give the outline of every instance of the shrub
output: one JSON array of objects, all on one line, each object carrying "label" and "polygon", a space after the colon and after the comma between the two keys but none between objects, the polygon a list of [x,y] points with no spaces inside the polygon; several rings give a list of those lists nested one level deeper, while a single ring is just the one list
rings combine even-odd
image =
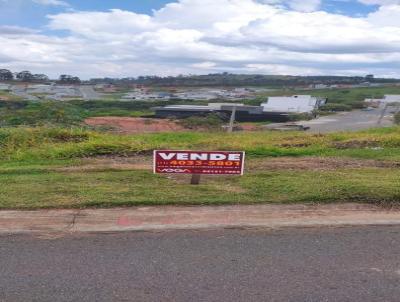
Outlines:
[{"label": "shrub", "polygon": [[313,119],[314,116],[315,118],[316,113],[300,113],[296,114],[290,114],[289,117],[289,121],[296,121],[309,120]]},{"label": "shrub", "polygon": [[50,124],[51,125],[68,125],[68,126],[80,124],[87,115],[85,111],[73,105],[65,103],[52,101],[45,101],[47,102],[35,103],[30,103],[23,107],[18,109],[10,108],[0,108],[0,126],[16,126],[25,125],[34,126]]},{"label": "shrub", "polygon": [[353,102],[351,105],[352,108],[355,109],[362,109],[368,107],[366,103],[362,101],[357,101],[359,102]]},{"label": "shrub", "polygon": [[210,115],[202,116],[195,116],[183,119],[178,122],[179,124],[188,129],[219,129],[223,126],[224,122],[217,114],[208,114]]}]

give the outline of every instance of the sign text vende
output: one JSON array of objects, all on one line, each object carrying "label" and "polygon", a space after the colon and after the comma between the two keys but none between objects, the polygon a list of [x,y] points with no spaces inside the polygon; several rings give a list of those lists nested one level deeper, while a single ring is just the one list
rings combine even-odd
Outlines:
[{"label": "sign text vende", "polygon": [[241,151],[199,151],[155,150],[154,153],[154,173],[196,174],[225,175],[243,175],[245,153]]}]

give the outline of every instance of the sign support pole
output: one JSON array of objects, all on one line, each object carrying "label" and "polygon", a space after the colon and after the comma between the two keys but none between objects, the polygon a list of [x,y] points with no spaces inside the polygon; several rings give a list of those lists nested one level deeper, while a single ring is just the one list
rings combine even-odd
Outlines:
[{"label": "sign support pole", "polygon": [[193,185],[198,185],[200,183],[201,175],[199,174],[192,174],[191,180],[190,184]]}]

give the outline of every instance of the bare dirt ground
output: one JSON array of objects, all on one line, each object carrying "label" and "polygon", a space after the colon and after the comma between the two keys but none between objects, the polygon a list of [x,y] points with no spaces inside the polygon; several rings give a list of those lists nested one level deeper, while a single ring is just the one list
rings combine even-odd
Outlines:
[{"label": "bare dirt ground", "polygon": [[[317,171],[341,169],[352,169],[373,167],[376,168],[393,168],[400,167],[400,163],[388,161],[362,160],[345,158],[303,157],[298,158],[288,157],[256,159],[247,161],[246,166],[246,171],[265,171],[288,170],[304,170]],[[131,157],[103,157],[83,159],[81,165],[77,166],[64,167],[55,169],[58,171],[65,172],[93,171],[106,170],[112,169],[119,170],[152,170],[152,160],[151,156],[133,156]]]},{"label": "bare dirt ground", "polygon": [[95,117],[93,118],[89,118],[85,120],[85,123],[91,126],[107,126],[113,128],[117,132],[130,134],[131,133],[143,133],[162,132],[181,131],[185,129],[175,122],[170,120],[162,119],[141,118],[127,117]]},{"label": "bare dirt ground", "polygon": [[263,130],[261,126],[256,124],[250,123],[240,123],[240,128],[244,131],[259,131]]}]

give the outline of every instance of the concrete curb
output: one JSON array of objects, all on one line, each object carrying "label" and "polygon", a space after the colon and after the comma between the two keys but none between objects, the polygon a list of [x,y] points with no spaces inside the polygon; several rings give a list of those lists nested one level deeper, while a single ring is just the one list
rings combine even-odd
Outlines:
[{"label": "concrete curb", "polygon": [[386,210],[371,205],[349,204],[334,204],[332,205],[245,205],[223,206],[171,206],[119,208],[107,209],[61,210],[17,211],[0,211],[0,234],[64,232],[104,232],[191,229],[247,227],[279,228],[288,227],[372,225],[393,225],[400,224],[400,210]]}]

